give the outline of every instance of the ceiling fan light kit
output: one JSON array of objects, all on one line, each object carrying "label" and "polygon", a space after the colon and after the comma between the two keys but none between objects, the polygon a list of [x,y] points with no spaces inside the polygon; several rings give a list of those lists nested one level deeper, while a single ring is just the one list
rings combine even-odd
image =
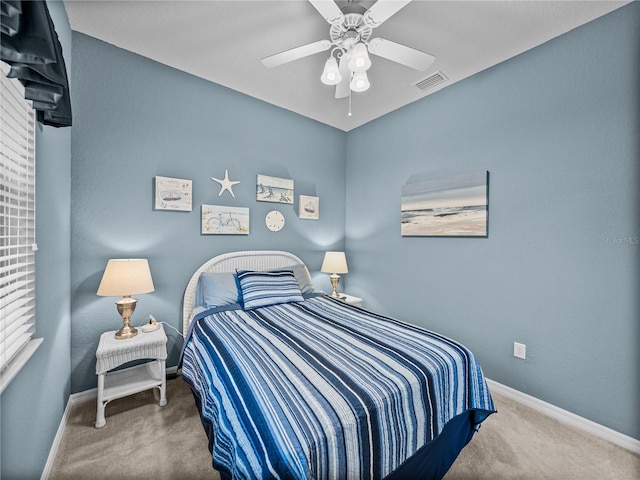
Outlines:
[{"label": "ceiling fan light kit", "polygon": [[360,72],[354,72],[350,85],[350,89],[355,92],[360,93],[366,91],[370,87],[370,83],[367,76],[365,71]]},{"label": "ceiling fan light kit", "polygon": [[348,65],[349,69],[353,72],[364,72],[371,67],[371,61],[368,55],[366,47],[364,43],[356,43],[350,53],[350,59]]},{"label": "ceiling fan light kit", "polygon": [[338,64],[336,59],[332,56],[327,59],[321,78],[322,83],[330,86],[339,84],[342,80],[342,76],[339,70]]},{"label": "ceiling fan light kit", "polygon": [[333,0],[308,0],[330,25],[329,35],[331,40],[322,40],[288,50],[262,59],[264,65],[271,68],[333,48],[320,77],[322,83],[331,86],[335,85],[335,98],[350,97],[351,92],[364,92],[371,86],[366,72],[372,65],[369,53],[382,57],[420,71],[426,70],[435,59],[432,55],[382,38],[369,39],[373,30],[409,3],[412,0],[379,0],[366,10],[355,2],[349,3],[341,10]]}]

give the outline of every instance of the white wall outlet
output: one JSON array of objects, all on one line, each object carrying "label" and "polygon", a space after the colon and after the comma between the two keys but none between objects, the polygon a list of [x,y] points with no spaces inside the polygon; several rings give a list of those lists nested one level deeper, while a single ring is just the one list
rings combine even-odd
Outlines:
[{"label": "white wall outlet", "polygon": [[513,355],[518,358],[522,359],[526,359],[526,345],[521,343],[515,342],[514,341],[513,351]]}]

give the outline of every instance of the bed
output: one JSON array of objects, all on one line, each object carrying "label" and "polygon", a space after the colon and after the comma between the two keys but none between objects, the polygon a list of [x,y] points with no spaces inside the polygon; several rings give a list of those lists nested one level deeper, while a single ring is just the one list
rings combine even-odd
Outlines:
[{"label": "bed", "polygon": [[482,423],[495,409],[483,373],[473,354],[461,344],[430,331],[350,305],[315,289],[303,261],[287,251],[247,251],[223,254],[204,263],[191,277],[184,294],[183,315],[185,341],[181,356],[182,377],[191,388],[209,443],[213,466],[224,479],[374,479],[441,479]]}]

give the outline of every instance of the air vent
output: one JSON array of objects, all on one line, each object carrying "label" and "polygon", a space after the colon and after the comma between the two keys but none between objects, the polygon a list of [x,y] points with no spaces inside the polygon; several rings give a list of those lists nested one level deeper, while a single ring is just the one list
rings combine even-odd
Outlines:
[{"label": "air vent", "polygon": [[445,81],[449,78],[441,72],[439,71],[419,81],[414,84],[419,90],[424,91],[428,90]]}]

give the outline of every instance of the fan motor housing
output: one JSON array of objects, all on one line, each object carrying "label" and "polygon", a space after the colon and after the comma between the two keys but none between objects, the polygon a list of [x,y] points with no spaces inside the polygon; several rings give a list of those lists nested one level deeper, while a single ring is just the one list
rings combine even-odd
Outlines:
[{"label": "fan motor housing", "polygon": [[337,45],[341,45],[349,39],[359,39],[359,41],[366,42],[372,34],[372,28],[365,24],[363,20],[363,15],[358,13],[348,13],[344,15],[344,22],[337,24],[333,24],[330,28],[330,37],[333,44]]}]

